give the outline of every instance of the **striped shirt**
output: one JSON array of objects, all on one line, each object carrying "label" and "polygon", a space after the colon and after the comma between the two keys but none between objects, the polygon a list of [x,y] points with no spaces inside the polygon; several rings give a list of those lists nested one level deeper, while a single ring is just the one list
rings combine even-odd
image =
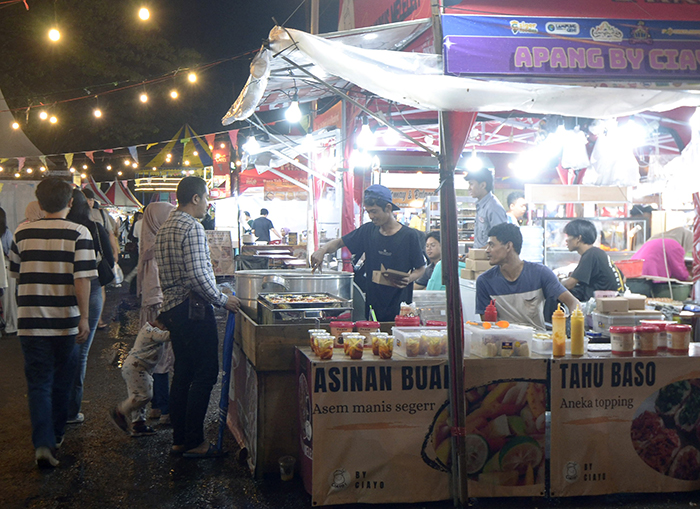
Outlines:
[{"label": "striped shirt", "polygon": [[226,305],[228,297],[217,288],[208,245],[206,233],[202,225],[188,213],[174,210],[156,234],[155,255],[163,296],[162,313],[173,308],[186,300],[190,291],[193,290],[210,303],[220,306]]},{"label": "striped shirt", "polygon": [[97,277],[96,263],[92,237],[88,229],[81,225],[67,220],[47,218],[21,224],[15,232],[9,257],[11,276],[17,278],[18,332],[20,336],[65,336],[77,334],[80,316],[74,283],[75,279]]}]

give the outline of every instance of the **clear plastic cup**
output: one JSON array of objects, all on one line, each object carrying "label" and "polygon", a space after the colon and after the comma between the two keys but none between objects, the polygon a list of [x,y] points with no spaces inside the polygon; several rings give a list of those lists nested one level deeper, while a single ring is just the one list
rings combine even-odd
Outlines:
[{"label": "clear plastic cup", "polygon": [[296,459],[292,456],[281,456],[278,461],[279,462],[281,481],[289,481],[293,479]]}]

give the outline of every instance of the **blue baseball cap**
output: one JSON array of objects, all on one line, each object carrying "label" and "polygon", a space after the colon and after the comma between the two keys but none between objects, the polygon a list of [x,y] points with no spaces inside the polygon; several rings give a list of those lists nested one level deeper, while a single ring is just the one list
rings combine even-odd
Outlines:
[{"label": "blue baseball cap", "polygon": [[364,192],[364,198],[379,199],[387,202],[392,205],[392,210],[397,211],[401,209],[392,202],[392,194],[390,190],[386,187],[381,185],[376,184],[368,187]]}]

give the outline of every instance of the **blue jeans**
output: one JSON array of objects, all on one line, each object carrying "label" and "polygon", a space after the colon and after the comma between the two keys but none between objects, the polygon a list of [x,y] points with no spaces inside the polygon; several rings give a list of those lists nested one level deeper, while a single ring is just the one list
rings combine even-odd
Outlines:
[{"label": "blue jeans", "polygon": [[98,278],[93,278],[91,282],[89,301],[89,334],[87,339],[84,343],[75,345],[77,361],[77,366],[70,394],[68,412],[69,420],[76,418],[81,409],[81,405],[83,394],[83,388],[89,351],[92,344],[103,305],[101,287]]},{"label": "blue jeans", "polygon": [[186,449],[195,448],[205,440],[203,426],[212,389],[218,378],[218,337],[216,319],[211,305],[207,305],[204,320],[192,320],[188,319],[189,299],[181,304],[161,314],[161,320],[169,330],[175,356],[174,371],[170,394],[171,418],[174,445],[184,445]]},{"label": "blue jeans", "polygon": [[68,396],[76,365],[75,346],[75,336],[46,337],[19,336],[25,360],[25,373],[28,389],[28,398],[32,428],[32,441],[35,448],[44,447],[55,448],[56,438],[63,436],[68,413]]},{"label": "blue jeans", "polygon": [[160,410],[162,415],[170,414],[169,403],[169,373],[153,373],[153,396],[151,402],[151,407]]}]

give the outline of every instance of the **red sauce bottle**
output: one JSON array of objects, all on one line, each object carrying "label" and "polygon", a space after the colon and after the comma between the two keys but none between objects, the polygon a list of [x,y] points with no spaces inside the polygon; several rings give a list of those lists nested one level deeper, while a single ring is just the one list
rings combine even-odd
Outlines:
[{"label": "red sauce bottle", "polygon": [[484,321],[493,322],[498,321],[497,309],[495,305],[495,300],[491,300],[489,305],[486,308],[484,314]]}]

